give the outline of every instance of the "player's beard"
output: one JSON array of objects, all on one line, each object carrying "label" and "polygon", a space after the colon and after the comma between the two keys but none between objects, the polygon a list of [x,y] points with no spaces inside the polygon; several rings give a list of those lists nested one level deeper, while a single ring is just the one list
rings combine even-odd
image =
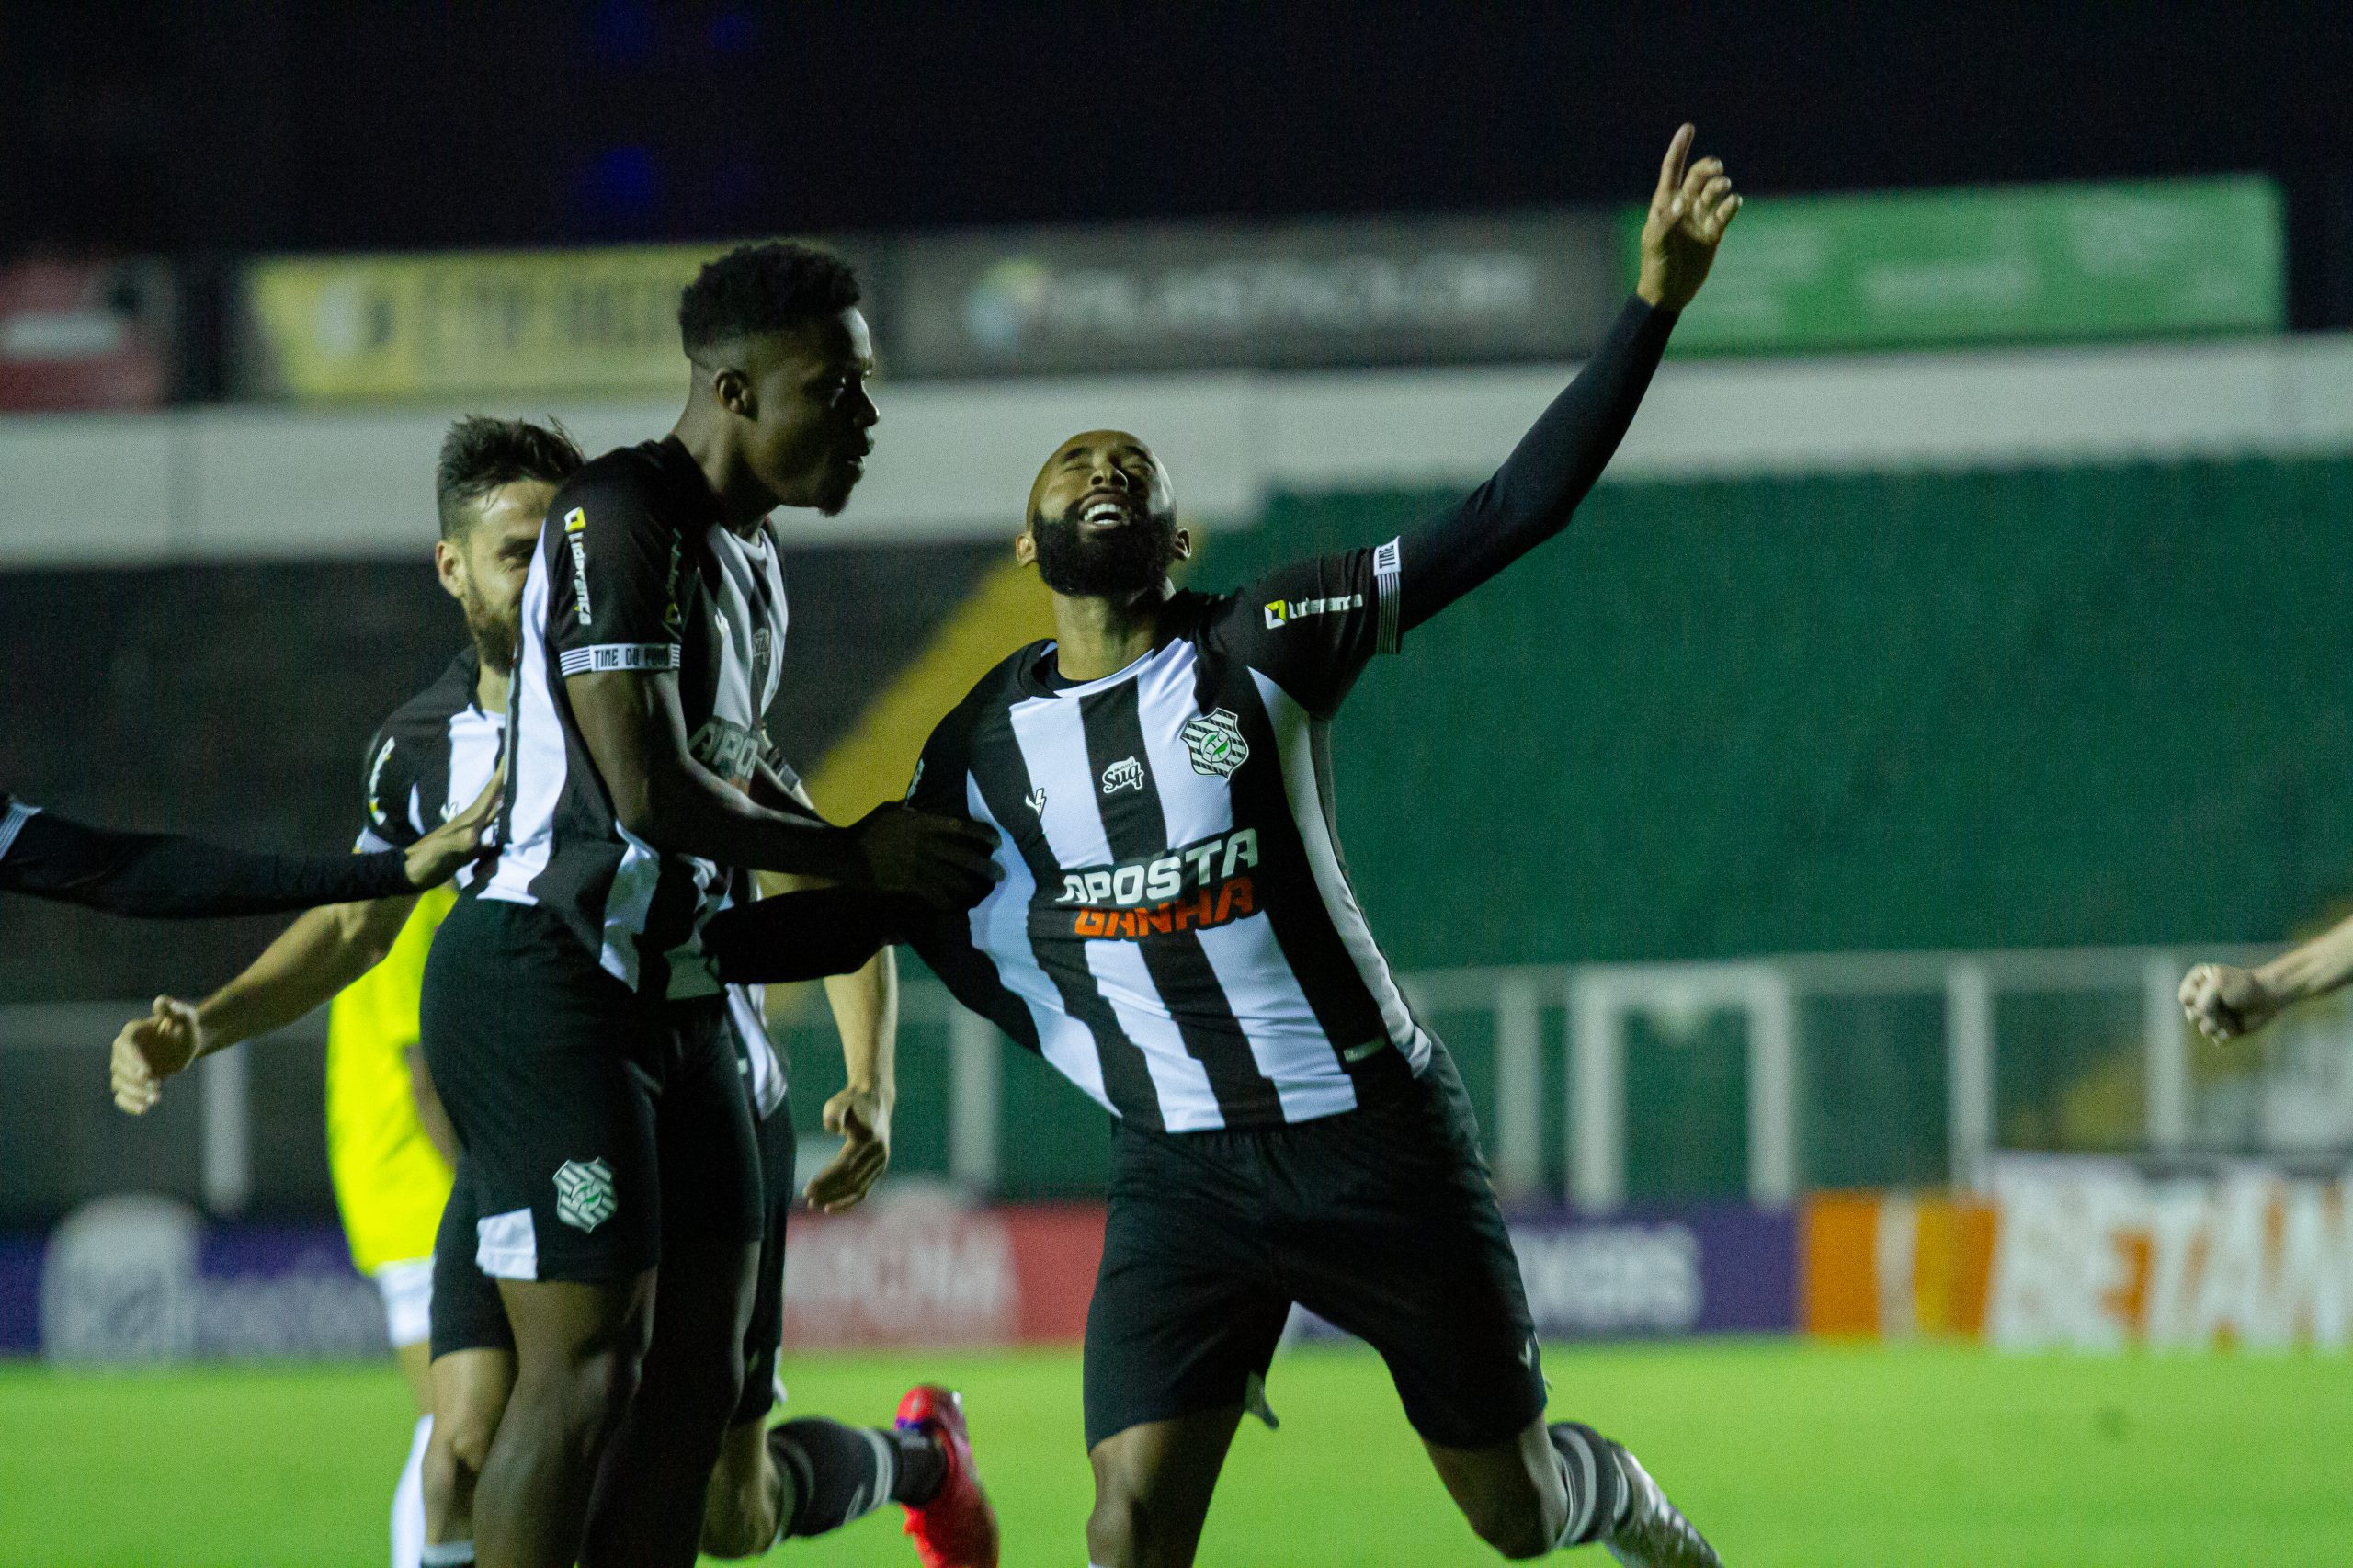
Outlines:
[{"label": "player's beard", "polygon": [[1112,529],[1093,532],[1068,512],[1057,519],[1033,514],[1030,530],[1040,576],[1051,591],[1070,597],[1121,597],[1158,588],[1176,558],[1175,517],[1170,513],[1147,514]]},{"label": "player's beard", "polygon": [[519,605],[502,608],[489,605],[470,588],[460,600],[468,629],[479,659],[485,667],[501,676],[511,676],[518,649],[520,634]]}]

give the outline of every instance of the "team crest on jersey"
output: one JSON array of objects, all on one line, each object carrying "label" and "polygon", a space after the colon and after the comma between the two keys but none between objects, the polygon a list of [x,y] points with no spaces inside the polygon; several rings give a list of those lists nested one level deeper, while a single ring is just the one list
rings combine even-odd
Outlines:
[{"label": "team crest on jersey", "polygon": [[561,1221],[584,1232],[592,1232],[615,1214],[617,1204],[612,1172],[601,1158],[585,1162],[568,1161],[559,1167],[553,1177],[557,1194],[557,1216]]},{"label": "team crest on jersey", "polygon": [[1106,797],[1130,788],[1142,791],[1145,779],[1144,768],[1137,757],[1131,756],[1108,765],[1101,775],[1101,790]]},{"label": "team crest on jersey", "polygon": [[1188,750],[1193,768],[1198,773],[1229,778],[1250,756],[1250,746],[1240,734],[1236,714],[1222,707],[1188,722],[1179,732]]}]

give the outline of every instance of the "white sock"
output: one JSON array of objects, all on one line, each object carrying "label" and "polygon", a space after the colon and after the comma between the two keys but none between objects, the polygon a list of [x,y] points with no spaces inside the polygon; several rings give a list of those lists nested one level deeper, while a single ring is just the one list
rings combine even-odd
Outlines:
[{"label": "white sock", "polygon": [[426,1531],[425,1511],[421,1483],[421,1466],[432,1428],[432,1416],[421,1416],[415,1426],[412,1447],[395,1489],[391,1514],[391,1568],[421,1568]]},{"label": "white sock", "polygon": [[474,1542],[468,1540],[426,1545],[423,1550],[423,1568],[472,1568],[475,1562]]}]

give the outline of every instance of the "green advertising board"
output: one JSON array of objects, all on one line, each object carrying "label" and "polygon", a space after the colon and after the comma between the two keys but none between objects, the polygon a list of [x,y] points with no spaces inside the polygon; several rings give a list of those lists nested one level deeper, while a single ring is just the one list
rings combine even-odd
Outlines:
[{"label": "green advertising board", "polygon": [[[2285,324],[2281,197],[2268,179],[2244,177],[1750,199],[1741,214],[1706,289],[1675,335],[1677,354],[1818,351],[2270,332]],[[1632,266],[1643,213],[1626,214],[1623,253]]]}]

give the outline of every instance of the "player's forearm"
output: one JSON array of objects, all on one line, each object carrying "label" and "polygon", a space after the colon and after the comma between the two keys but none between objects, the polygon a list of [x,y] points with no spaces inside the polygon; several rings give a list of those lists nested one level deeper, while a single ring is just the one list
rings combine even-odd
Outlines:
[{"label": "player's forearm", "polygon": [[1677,314],[1631,298],[1599,349],[1533,425],[1497,472],[1444,518],[1404,541],[1402,624],[1409,631],[1561,530],[1603,472],[1629,428],[1660,359]]},{"label": "player's forearm", "polygon": [[6,884],[17,891],[129,916],[187,918],[281,913],[406,892],[410,887],[403,856],[396,850],[364,856],[300,856],[241,850],[184,836],[134,833],[82,824],[44,812],[26,822],[5,863]]},{"label": "player's forearm", "polygon": [[2257,968],[2254,972],[2266,990],[2284,1006],[2336,991],[2353,980],[2353,918],[2349,918],[2319,936]]},{"label": "player's forearm", "polygon": [[864,864],[852,836],[843,830],[808,818],[767,809],[688,758],[649,758],[644,790],[631,810],[616,809],[623,826],[656,848],[734,865],[847,882],[865,881]]},{"label": "player's forearm", "polygon": [[847,1087],[870,1092],[887,1107],[895,1098],[895,1040],[898,1007],[897,974],[894,950],[885,947],[856,972],[830,977],[824,983],[843,1041]]},{"label": "player's forearm", "polygon": [[244,971],[199,1004],[200,1055],[291,1025],[328,1000],[383,960],[415,901],[412,896],[314,909],[302,915]]}]

